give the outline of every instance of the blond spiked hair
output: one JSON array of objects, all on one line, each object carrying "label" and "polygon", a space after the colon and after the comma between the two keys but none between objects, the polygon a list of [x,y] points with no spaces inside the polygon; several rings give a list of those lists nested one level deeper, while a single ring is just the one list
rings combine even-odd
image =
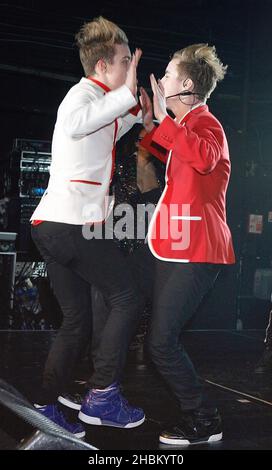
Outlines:
[{"label": "blond spiked hair", "polygon": [[86,76],[88,76],[94,73],[96,63],[102,58],[106,61],[112,63],[115,52],[115,44],[128,44],[128,39],[124,31],[121,29],[114,23],[101,16],[96,18],[95,18],[90,22],[84,24],[76,35],[75,37],[76,43],[79,48],[80,59]]},{"label": "blond spiked hair", "polygon": [[218,82],[224,78],[228,66],[223,64],[217,56],[215,47],[204,43],[199,44],[194,44],[175,52],[172,58],[174,59],[178,59],[178,66],[179,76],[189,78],[194,82],[194,91],[204,98],[209,98],[212,92],[215,88]]}]

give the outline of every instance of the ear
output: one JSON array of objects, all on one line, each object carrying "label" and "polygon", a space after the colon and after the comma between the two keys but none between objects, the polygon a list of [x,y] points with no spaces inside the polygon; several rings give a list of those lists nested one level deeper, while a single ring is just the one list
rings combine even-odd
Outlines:
[{"label": "ear", "polygon": [[185,90],[192,90],[194,88],[194,84],[192,80],[190,78],[186,78],[183,82],[183,86]]},{"label": "ear", "polygon": [[106,60],[100,59],[99,59],[95,66],[95,71],[97,75],[104,74],[107,70],[107,65],[105,61]]}]

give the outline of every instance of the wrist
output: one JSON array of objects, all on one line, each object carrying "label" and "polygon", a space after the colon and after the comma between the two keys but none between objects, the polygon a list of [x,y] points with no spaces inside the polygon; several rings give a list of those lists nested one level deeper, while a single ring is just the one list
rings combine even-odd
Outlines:
[{"label": "wrist", "polygon": [[157,118],[160,123],[164,120],[167,115],[168,114],[161,113],[163,114],[160,114]]},{"label": "wrist", "polygon": [[147,132],[148,133],[152,132],[152,130],[153,130],[155,126],[153,122],[151,123],[146,125],[144,124],[145,129]]}]

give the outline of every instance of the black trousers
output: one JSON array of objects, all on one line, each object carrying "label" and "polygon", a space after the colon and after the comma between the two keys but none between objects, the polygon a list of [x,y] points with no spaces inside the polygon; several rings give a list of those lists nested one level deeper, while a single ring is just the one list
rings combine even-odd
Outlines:
[{"label": "black trousers", "polygon": [[212,286],[218,275],[221,266],[205,263],[181,263],[156,260],[154,294],[154,301],[149,340],[149,348],[152,359],[158,370],[176,397],[182,410],[191,410],[203,405],[203,391],[198,379],[195,369],[181,342],[181,334],[186,324],[192,317],[204,296]]},{"label": "black trousers", "polygon": [[[192,318],[203,298],[212,287],[220,271],[221,265],[202,263],[182,263],[162,261],[157,259],[151,254],[147,244],[128,256],[129,265],[140,295],[141,308],[147,299],[153,298],[153,305],[150,328],[148,336],[149,349],[151,357],[158,370],[176,397],[182,410],[189,410],[194,409],[209,402],[209,398],[205,395],[194,367],[182,344],[181,334],[188,321]],[[103,323],[109,312],[100,292],[95,290],[93,294],[93,309],[97,320],[95,338],[99,338],[99,331],[103,331]]]},{"label": "black trousers", "polygon": [[92,316],[90,288],[92,284],[98,287],[105,295],[110,309],[109,314],[103,325],[103,330],[99,339],[94,360],[94,372],[90,379],[90,386],[103,388],[118,380],[125,363],[128,346],[137,324],[139,312],[137,297],[137,291],[126,260],[112,240],[87,239],[82,236],[82,226],[51,222],[45,222],[32,227],[32,237],[45,261],[52,286],[63,313],[63,322],[51,347],[44,370],[42,397],[38,398],[40,402],[47,403],[54,401],[59,393],[69,390],[77,361],[82,355],[87,346],[91,336]]},{"label": "black trousers", "polygon": [[[154,276],[156,260],[151,253],[147,244],[143,244],[143,246],[137,248],[133,252],[126,256],[127,267],[130,271],[131,275],[133,279],[133,283],[137,290],[137,294],[139,314],[135,326],[135,331],[140,321],[142,312],[145,307],[147,301],[152,301],[153,297]],[[110,313],[110,307],[107,298],[101,290],[94,284],[92,287],[92,303],[93,319],[92,342],[91,346],[92,358],[95,358],[99,348],[100,338],[103,333],[104,327]]]}]

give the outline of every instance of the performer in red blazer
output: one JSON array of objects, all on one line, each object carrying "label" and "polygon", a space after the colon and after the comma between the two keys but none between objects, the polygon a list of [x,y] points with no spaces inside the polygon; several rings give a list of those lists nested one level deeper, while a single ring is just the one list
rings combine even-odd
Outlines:
[{"label": "performer in red blazer", "polygon": [[[146,92],[142,89],[143,122],[148,133],[141,144],[166,164],[166,185],[150,224],[148,239],[149,246],[156,259],[156,270],[154,308],[150,338],[150,351],[154,362],[178,400],[181,412],[178,424],[160,435],[160,441],[167,444],[179,445],[203,441],[216,441],[222,438],[221,420],[217,409],[207,405],[194,368],[180,341],[180,334],[185,324],[193,315],[205,294],[212,287],[222,265],[235,263],[235,259],[230,231],[226,221],[226,194],[230,173],[230,164],[227,140],[221,124],[209,111],[206,102],[219,81],[223,79],[227,68],[220,61],[214,48],[204,44],[195,44],[176,52],[167,67],[164,77],[158,81],[151,75],[154,113],[160,125],[155,129],[152,119],[152,104]],[[168,114],[167,108],[173,113],[174,119]]]}]

